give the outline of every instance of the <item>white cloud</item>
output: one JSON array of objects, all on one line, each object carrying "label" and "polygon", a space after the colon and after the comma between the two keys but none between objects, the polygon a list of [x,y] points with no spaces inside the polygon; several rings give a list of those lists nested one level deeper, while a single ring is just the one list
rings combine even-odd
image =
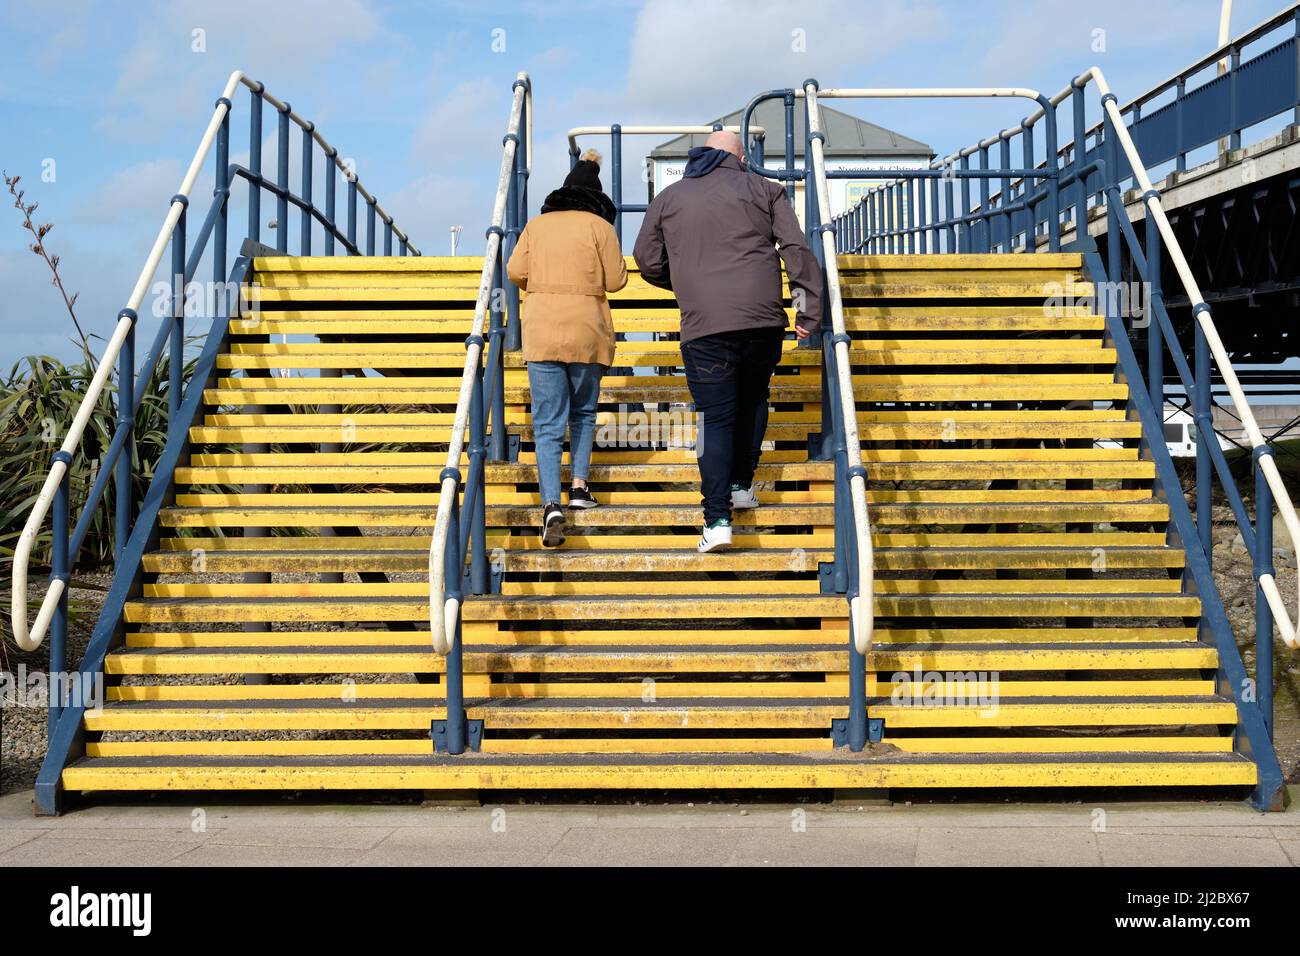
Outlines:
[{"label": "white cloud", "polygon": [[943,14],[933,3],[884,0],[867,6],[845,0],[798,4],[782,0],[723,0],[703,4],[693,0],[650,0],[638,15],[630,48],[628,72],[624,86],[605,96],[591,94],[594,103],[605,99],[631,117],[697,121],[737,108],[761,90],[795,85],[811,75],[828,85],[861,80],[881,56],[893,54],[903,44],[942,30]]},{"label": "white cloud", "polygon": [[[237,68],[275,88],[273,77],[294,76],[299,91],[341,50],[373,40],[381,30],[380,21],[367,0],[331,0],[327,8],[310,0],[222,0],[182,0],[158,6],[140,19],[135,41],[119,59],[119,76],[98,127],[121,137],[157,135],[170,127],[177,117],[193,115],[196,103],[210,105],[230,70]],[[194,50],[195,31],[201,31],[202,51]]]},{"label": "white cloud", "polygon": [[139,219],[143,212],[152,208],[156,210],[158,223],[162,222],[170,198],[176,191],[184,174],[184,169],[180,161],[174,158],[164,158],[137,164],[117,171],[109,179],[79,211],[76,218],[81,222],[98,224],[115,223],[124,219]]}]

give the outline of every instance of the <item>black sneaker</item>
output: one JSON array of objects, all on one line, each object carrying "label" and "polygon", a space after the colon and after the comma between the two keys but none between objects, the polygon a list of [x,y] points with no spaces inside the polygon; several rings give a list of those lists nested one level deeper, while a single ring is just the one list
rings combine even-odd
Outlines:
[{"label": "black sneaker", "polygon": [[564,543],[565,537],[564,531],[566,522],[564,512],[558,502],[545,504],[543,511],[542,532],[542,542],[545,547],[553,548],[558,547]]},{"label": "black sneaker", "polygon": [[599,502],[592,496],[587,488],[575,488],[570,488],[568,502],[570,508],[585,509],[590,509],[598,506]]}]

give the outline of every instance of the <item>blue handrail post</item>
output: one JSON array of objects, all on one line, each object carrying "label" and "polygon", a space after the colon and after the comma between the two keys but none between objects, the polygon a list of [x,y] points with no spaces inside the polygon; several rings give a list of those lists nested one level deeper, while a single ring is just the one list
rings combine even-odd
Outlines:
[{"label": "blue handrail post", "polygon": [[[857,649],[855,633],[851,614],[849,633],[849,699],[848,744],[850,751],[861,752],[866,744],[869,732],[867,709],[866,680],[866,656]],[[843,491],[846,503],[845,511],[847,568],[847,590],[846,597],[851,607],[854,597],[870,602],[873,595],[860,595],[858,589],[858,568],[859,556],[856,537],[850,530],[852,520],[847,503],[849,486],[856,473],[866,479],[865,467],[848,468],[846,448],[841,441],[838,457],[843,463],[840,469],[843,476]]]},{"label": "blue handrail post", "polygon": [[367,200],[367,228],[366,255],[371,256],[375,255],[377,235],[376,234],[376,200],[372,197]]},{"label": "blue handrail post", "polygon": [[1104,109],[1107,99],[1114,100],[1114,94],[1103,97],[1105,174],[1103,181],[1103,200],[1106,204],[1107,226],[1107,278],[1112,283],[1120,282],[1121,272],[1122,239],[1119,217],[1126,214],[1109,190],[1111,186],[1120,190],[1117,136],[1109,112]]},{"label": "blue handrail post", "polygon": [[[1001,252],[1005,254],[1013,251],[1012,237],[1014,232],[1013,225],[1013,216],[1009,208],[1011,201],[1012,183],[1010,177],[1004,175],[1001,180],[1000,193],[1000,204],[1002,211],[1000,219],[1001,225],[1001,233],[1000,238]],[[1005,171],[1011,167],[1010,150],[1010,137],[1006,135],[1000,136],[999,153],[1000,166]]]},{"label": "blue handrail post", "polygon": [[[487,369],[491,376],[486,383],[487,399],[490,404],[488,419],[490,425],[488,453],[491,461],[499,462],[507,460],[508,434],[504,418],[504,352],[508,346],[507,332],[503,323],[503,314],[498,300],[503,281],[503,256],[499,249],[494,266],[492,281],[492,294],[489,304],[489,331]],[[491,227],[487,234],[493,233]]]},{"label": "blue handrail post", "polygon": [[1087,155],[1086,110],[1086,99],[1083,86],[1076,79],[1071,96],[1073,127],[1073,149],[1072,158],[1074,169],[1076,190],[1075,209],[1075,245],[1083,248],[1088,238],[1087,189],[1087,177],[1083,171]]},{"label": "blue handrail post", "polygon": [[[512,163],[512,171],[507,180],[507,196],[504,214],[504,229],[502,233],[499,254],[498,273],[493,283],[494,295],[504,294],[506,314],[505,324],[506,332],[506,347],[514,352],[521,348],[521,326],[519,289],[513,282],[509,282],[506,273],[506,266],[522,232],[519,220],[518,184],[519,180],[516,174],[521,161],[520,141],[515,133],[508,133],[503,143],[515,138],[515,147]],[[504,389],[503,379],[497,386]]]},{"label": "blue handrail post", "polygon": [[991,252],[992,246],[992,221],[990,213],[990,146],[986,144],[981,146],[979,151],[981,176],[979,182],[979,196],[981,215],[976,239],[978,252]]},{"label": "blue handrail post", "polygon": [[260,240],[260,215],[262,156],[262,139],[263,85],[259,83],[250,92],[249,148],[250,152],[249,171],[252,174],[248,186],[248,238],[256,242]]},{"label": "blue handrail post", "polygon": [[785,124],[785,132],[784,141],[785,145],[784,168],[791,175],[786,180],[786,186],[787,196],[793,205],[795,196],[794,161],[794,108],[795,96],[793,90],[786,90],[783,101]]},{"label": "blue handrail post", "polygon": [[[450,645],[446,658],[445,682],[446,722],[446,748],[448,754],[460,754],[465,751],[467,734],[463,682],[463,664],[460,615],[458,613],[453,631],[449,636]],[[454,494],[451,506],[448,541],[451,545],[445,551],[446,582],[444,600],[462,598],[461,587],[463,556],[459,549],[459,496]],[[448,472],[456,477],[459,484],[459,473],[453,469]],[[433,613],[443,613],[440,605]]]},{"label": "blue handrail post", "polygon": [[187,200],[181,196],[175,196],[173,202],[181,202],[181,211],[172,235],[172,314],[169,351],[168,414],[168,432],[179,426],[179,413],[184,385],[185,303],[186,240]]},{"label": "blue handrail post", "polygon": [[[230,101],[222,98],[226,106],[226,112],[219,127],[216,141],[214,198],[218,201],[217,214],[214,226],[212,256],[214,285],[223,291],[228,277],[227,264],[229,179],[229,155]],[[226,305],[223,301],[216,306],[219,313]]]},{"label": "blue handrail post", "polygon": [[350,170],[345,174],[348,182],[347,193],[347,200],[346,237],[349,255],[355,255],[359,253],[356,245],[357,233],[357,179],[355,173]]},{"label": "blue handrail post", "polygon": [[277,184],[279,188],[276,198],[277,217],[276,228],[276,247],[278,252],[287,254],[289,229],[288,222],[290,106],[286,102],[279,112],[277,138]]},{"label": "blue handrail post", "polygon": [[[623,215],[622,204],[622,133],[621,124],[611,124],[611,196],[616,212],[614,225],[616,234],[621,244]],[[518,164],[518,149],[515,156]]]},{"label": "blue handrail post", "polygon": [[1184,118],[1186,87],[1186,79],[1180,76],[1176,84],[1174,105],[1175,111],[1175,119],[1176,155],[1175,172],[1186,172],[1186,160],[1187,154],[1184,147]]},{"label": "blue handrail post", "polygon": [[1196,430],[1196,526],[1207,563],[1213,564],[1212,467],[1210,443],[1217,441],[1212,419],[1211,356],[1207,338],[1199,319],[1200,313],[1209,311],[1210,307],[1203,302],[1193,308],[1194,341],[1193,414]]},{"label": "blue handrail post", "polygon": [[919,251],[918,244],[919,236],[915,228],[915,178],[909,177],[905,180],[904,195],[904,219],[906,230],[906,252],[915,254]]},{"label": "blue handrail post", "polygon": [[313,172],[312,166],[314,142],[312,134],[315,125],[309,122],[302,128],[301,155],[301,191],[304,204],[301,208],[300,255],[307,256],[311,255],[311,247]]},{"label": "blue handrail post", "polygon": [[332,146],[326,153],[324,173],[325,177],[325,215],[328,225],[324,231],[325,255],[330,256],[334,255],[336,224],[336,207],[337,151]]},{"label": "blue handrail post", "polygon": [[905,217],[905,198],[902,180],[896,180],[890,185],[894,196],[894,207],[893,252],[904,255],[907,251],[906,240]]},{"label": "blue handrail post", "polygon": [[1148,208],[1145,226],[1147,277],[1148,286],[1145,305],[1148,337],[1148,384],[1151,403],[1163,420],[1164,412],[1164,355],[1162,331],[1156,310],[1163,308],[1163,300],[1161,280],[1162,239],[1157,225]]},{"label": "blue handrail post", "polygon": [[465,491],[469,514],[465,530],[466,544],[461,553],[470,552],[470,584],[472,594],[484,594],[489,590],[486,545],[485,502],[485,465],[486,449],[483,348],[483,339],[479,335],[467,340],[467,347],[477,342],[480,349],[480,359],[475,370],[469,413],[470,434],[468,479]]},{"label": "blue handrail post", "polygon": [[1043,108],[1045,121],[1045,153],[1047,208],[1047,224],[1048,251],[1054,253],[1060,251],[1060,188],[1058,155],[1056,107],[1045,98],[1040,98],[1040,104]]},{"label": "blue handrail post", "polygon": [[1241,150],[1241,129],[1238,119],[1238,95],[1241,54],[1240,48],[1233,46],[1230,51],[1228,77],[1229,91],[1230,129],[1228,148],[1231,152]]},{"label": "blue handrail post", "polygon": [[818,260],[823,266],[820,245],[815,229],[816,205],[814,198],[815,183],[809,172],[812,167],[812,141],[807,100],[804,100],[804,115],[805,131],[803,176],[804,190],[804,214],[803,218],[805,238]]},{"label": "blue handrail post", "polygon": [[[531,171],[530,166],[532,157],[527,153],[531,145],[527,133],[530,121],[528,99],[526,95],[521,105],[519,129],[525,132],[524,140],[517,149],[515,162],[517,183],[516,190],[518,201],[518,221],[521,227],[526,226],[528,219],[528,182]],[[516,80],[516,86],[523,81]]]},{"label": "blue handrail post", "polygon": [[392,252],[393,238],[393,227],[391,218],[384,219],[383,242],[383,252],[384,256],[390,256],[394,253]]},{"label": "blue handrail post", "polygon": [[[958,235],[958,252],[969,253],[974,251],[972,240],[973,221],[969,219],[971,206],[970,183],[970,178],[963,175],[960,179],[960,187],[961,207],[959,213],[959,220],[962,227]],[[970,168],[969,155],[963,153],[959,160],[959,170],[966,173]]]},{"label": "blue handrail post", "polygon": [[1255,636],[1256,650],[1255,673],[1258,705],[1271,742],[1274,734],[1274,693],[1273,686],[1274,656],[1273,635],[1274,621],[1272,611],[1258,581],[1261,575],[1275,575],[1273,556],[1273,493],[1260,466],[1262,458],[1273,455],[1273,449],[1267,445],[1254,449],[1253,462],[1255,477],[1255,534],[1254,573],[1256,578],[1255,609]]},{"label": "blue handrail post", "polygon": [[116,495],[115,506],[115,530],[114,551],[118,559],[122,557],[131,532],[133,516],[133,469],[131,449],[135,419],[134,396],[135,331],[138,320],[135,310],[125,309],[119,313],[119,318],[129,318],[131,323],[119,356],[117,404],[117,429],[125,435],[126,446],[118,456],[115,468]]},{"label": "blue handrail post", "polygon": [[944,166],[945,175],[943,176],[945,209],[946,215],[945,238],[945,252],[952,253],[960,251],[957,228],[954,210],[954,199],[955,187],[954,178],[950,173],[952,168],[950,162]]},{"label": "blue handrail post", "polygon": [[71,461],[70,453],[60,450],[54,457],[54,462],[63,461],[66,467],[53,501],[51,540],[51,565],[50,582],[63,581],[64,587],[49,627],[48,711],[48,735],[52,736],[64,706],[67,687],[66,649],[68,593],[70,585],[69,514]]}]

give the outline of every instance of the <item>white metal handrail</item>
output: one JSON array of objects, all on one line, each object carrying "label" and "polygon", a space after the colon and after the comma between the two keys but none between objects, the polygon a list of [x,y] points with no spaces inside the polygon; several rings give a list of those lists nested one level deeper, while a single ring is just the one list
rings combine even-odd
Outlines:
[{"label": "white metal handrail", "polygon": [[[619,125],[620,135],[706,135],[716,131],[715,127],[707,125]],[[613,133],[613,125],[592,125],[572,128],[568,132],[568,142],[571,153],[577,154],[577,137],[588,135],[609,135]],[[741,127],[733,125],[728,126],[724,125],[719,130],[741,134]],[[751,134],[765,135],[765,129],[755,126],[750,129]]]},{"label": "white metal handrail", "polygon": [[[1122,110],[1099,67],[1092,67],[1047,100],[1053,109],[1089,82],[1095,83],[1106,112],[1143,195],[1143,203],[1160,232],[1166,249],[1187,295],[1197,323],[1202,330],[1254,453],[1268,446],[1215,326],[1210,310],[1199,308],[1206,303],[1125,123]],[[892,90],[822,90],[819,96],[877,96],[910,97],[954,96],[1024,96],[1037,99],[1037,92],[1027,89],[986,90],[938,89]],[[1300,543],[1300,519],[1272,455],[1259,456],[1259,468],[1265,477],[1294,548]],[[1290,615],[1273,574],[1261,574],[1257,579],[1272,612],[1282,639],[1292,649],[1300,648],[1296,622],[1300,615],[1300,581],[1297,588],[1297,618]],[[1024,133],[1045,116],[1042,105],[1020,123],[929,165],[935,170],[1012,136]],[[810,111],[817,94],[815,90],[809,101]]]},{"label": "white metal handrail", "polygon": [[[473,320],[445,468],[458,472],[464,448],[471,399],[483,348],[482,335],[491,300],[496,259],[499,251],[515,154],[518,147],[521,116],[526,111],[527,118],[524,140],[524,163],[531,164],[531,83],[527,73],[520,72],[517,77],[502,157]],[[452,504],[459,492],[459,481],[451,474],[441,480],[438,504],[429,552],[429,615],[432,646],[436,653],[446,655],[451,649],[451,642],[459,612],[459,601],[455,598],[443,599],[446,583],[446,560]]]},{"label": "white metal handrail", "polygon": [[[26,652],[37,649],[43,640],[67,585],[60,578],[51,581],[32,627],[28,627],[28,571],[32,552],[57,490],[70,466],[61,456],[52,466],[19,537],[13,558],[11,620],[15,643]],[[231,74],[160,229],[124,309],[137,314],[207,157],[231,106],[231,99],[240,84],[259,94],[277,110],[284,111],[286,104],[265,91],[263,84],[236,70]],[[76,452],[136,319],[123,315],[113,331],[59,451],[70,457]],[[335,150],[309,122],[290,110],[289,117],[299,127],[310,130],[312,136],[350,181],[357,179]],[[385,223],[392,226],[392,219],[358,182],[357,191],[372,205]],[[420,253],[395,226],[394,231],[416,255]]]},{"label": "white metal handrail", "polygon": [[[1125,126],[1122,113],[1099,67],[1093,67],[1074,81],[1080,85],[1095,82],[1116,135],[1142,191],[1145,206],[1160,232],[1170,259],[1188,296],[1195,320],[1203,333],[1254,453],[1268,446],[1262,433],[1214,323],[1210,310],[1201,308],[1205,301],[1130,134]],[[1300,519],[1272,455],[1258,456],[1258,465],[1268,484],[1294,549],[1300,544]],[[1262,574],[1257,579],[1272,612],[1281,636],[1289,648],[1300,649],[1296,621],[1290,614],[1273,574]],[[1297,614],[1300,615],[1300,580],[1297,585]],[[1259,520],[1273,521],[1270,515],[1259,516]]]},{"label": "white metal handrail", "polygon": [[[821,230],[821,237],[827,274],[827,281],[836,359],[841,415],[845,437],[847,462],[851,475],[849,480],[858,560],[857,594],[850,603],[855,649],[864,655],[870,650],[874,625],[874,557],[857,419],[857,415],[834,237],[830,230]],[[803,87],[807,98],[808,120],[819,222],[829,223],[831,206],[825,168],[823,138],[816,85],[810,82]]]}]

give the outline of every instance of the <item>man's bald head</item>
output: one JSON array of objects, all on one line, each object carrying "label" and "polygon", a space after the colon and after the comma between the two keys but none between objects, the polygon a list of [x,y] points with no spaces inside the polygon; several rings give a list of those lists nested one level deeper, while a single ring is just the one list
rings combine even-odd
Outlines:
[{"label": "man's bald head", "polygon": [[743,161],[744,157],[742,141],[738,134],[723,130],[715,130],[706,138],[705,147],[719,149],[730,153]]}]

